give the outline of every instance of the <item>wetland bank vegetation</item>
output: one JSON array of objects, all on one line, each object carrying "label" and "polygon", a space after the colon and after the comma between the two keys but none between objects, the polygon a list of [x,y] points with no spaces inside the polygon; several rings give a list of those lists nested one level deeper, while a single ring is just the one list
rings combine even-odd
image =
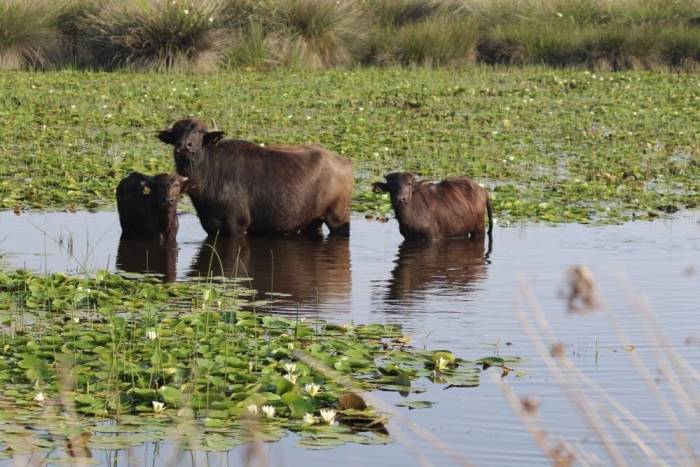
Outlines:
[{"label": "wetland bank vegetation", "polygon": [[602,69],[695,69],[700,59],[700,1],[692,0],[260,0],[111,0],[104,2],[92,0],[3,0],[0,4],[0,68],[74,68],[203,71],[235,67],[333,68],[363,65],[396,66],[461,67],[479,63],[496,64],[569,66]]}]

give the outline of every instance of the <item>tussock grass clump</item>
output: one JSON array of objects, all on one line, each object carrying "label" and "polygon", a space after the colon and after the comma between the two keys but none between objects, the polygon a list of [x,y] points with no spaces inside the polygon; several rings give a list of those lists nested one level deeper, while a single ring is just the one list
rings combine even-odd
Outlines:
[{"label": "tussock grass clump", "polygon": [[253,21],[259,22],[261,20],[258,16],[261,9],[266,3],[262,1],[250,0],[223,0],[223,7],[225,14],[225,19],[228,25],[235,29],[248,27],[247,26]]},{"label": "tussock grass clump", "polygon": [[95,63],[92,54],[90,41],[88,40],[87,21],[88,16],[96,14],[101,8],[100,0],[69,0],[62,11],[57,22],[60,33],[60,44],[54,52],[51,59],[53,63],[62,66],[89,67]]},{"label": "tussock grass clump", "polygon": [[365,5],[369,10],[378,25],[383,28],[399,27],[406,24],[415,23],[426,19],[432,16],[439,10],[441,3],[434,0],[366,0]]},{"label": "tussock grass clump", "polygon": [[265,41],[271,58],[276,64],[313,68],[326,68],[351,65],[362,50],[367,38],[368,27],[365,15],[354,0],[329,1],[323,0],[281,0],[268,3],[266,14],[267,18],[266,25],[267,34]]},{"label": "tussock grass clump", "polygon": [[617,0],[619,1],[607,0],[612,17],[622,23],[631,24],[655,24],[660,25],[677,24],[681,24],[700,15],[700,0]]},{"label": "tussock grass clump", "polygon": [[213,71],[226,54],[229,36],[227,32],[224,4],[221,0],[202,0],[198,2],[179,0],[145,0],[141,2],[114,0],[108,0],[98,12],[87,16],[85,24],[93,41],[95,58],[99,65],[108,68],[126,67],[132,69],[158,71]]},{"label": "tussock grass clump", "polygon": [[642,26],[633,26],[626,28],[622,28],[617,25],[612,25],[606,28],[586,31],[583,35],[581,46],[586,52],[588,67],[605,70],[620,70],[632,68],[641,69],[653,69],[662,66],[657,45],[657,38],[652,29]]},{"label": "tussock grass clump", "polygon": [[478,49],[481,60],[487,63],[524,64],[541,64],[559,67],[581,67],[607,70],[638,69],[652,69],[662,65],[656,34],[648,27],[637,26],[624,28],[614,25],[606,27],[583,27],[576,25],[569,25],[565,28],[543,24],[533,27],[530,23],[523,23],[499,26],[480,42]]},{"label": "tussock grass clump", "polygon": [[696,27],[692,27],[680,26],[675,28],[662,30],[658,33],[659,51],[662,61],[672,67],[685,69],[690,71],[697,70],[700,65],[700,24]]},{"label": "tussock grass clump", "polygon": [[270,12],[275,0],[224,0],[225,22],[230,31],[230,47],[227,53],[226,64],[230,67],[248,66],[261,67],[270,63],[267,45],[265,40],[270,28]]},{"label": "tussock grass clump", "polygon": [[461,18],[451,19],[445,16],[439,16],[419,22],[408,24],[396,30],[390,30],[386,32],[388,46],[385,52],[379,54],[378,61],[382,63],[435,67],[440,66],[461,66],[474,63],[476,55],[476,46],[478,38],[478,30],[469,20]]},{"label": "tussock grass clump", "polygon": [[700,17],[700,1],[660,0],[517,0],[513,1],[499,0],[473,0],[463,2],[461,11],[479,24],[481,28],[478,48],[480,61],[489,63],[524,64],[545,64],[555,66],[570,66],[612,70],[633,68],[652,69],[694,62],[693,58],[698,52],[692,26],[693,18]]},{"label": "tussock grass clump", "polygon": [[228,55],[228,64],[232,66],[252,66],[261,67],[269,63],[269,55],[267,47],[264,26],[259,22],[253,20],[247,25],[238,27],[233,33],[232,45]]},{"label": "tussock grass clump", "polygon": [[46,67],[49,63],[52,50],[56,47],[59,37],[59,32],[57,26],[58,20],[63,10],[63,2],[48,0],[0,0],[0,69],[17,69]]},{"label": "tussock grass clump", "polygon": [[484,31],[491,29],[501,24],[516,23],[528,17],[532,17],[536,9],[532,0],[462,0],[457,8],[458,13],[473,19],[481,28]]},{"label": "tussock grass clump", "polygon": [[542,25],[538,28],[534,28],[528,23],[522,22],[510,25],[501,25],[496,27],[480,40],[477,48],[480,61],[491,64],[513,64],[517,65],[532,64],[547,64],[557,66],[575,66],[583,64],[586,59],[585,51],[581,47],[581,32],[576,27],[565,30],[554,26]]}]

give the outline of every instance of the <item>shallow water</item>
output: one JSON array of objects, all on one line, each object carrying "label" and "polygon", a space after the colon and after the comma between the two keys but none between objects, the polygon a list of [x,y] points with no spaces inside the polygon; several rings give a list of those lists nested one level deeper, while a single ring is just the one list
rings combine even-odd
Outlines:
[{"label": "shallow water", "polygon": [[[218,239],[213,249],[194,216],[182,215],[177,247],[163,248],[149,244],[119,241],[119,224],[114,212],[84,213],[13,214],[0,212],[0,266],[47,271],[83,272],[101,268],[156,272],[171,280],[224,274],[229,277],[252,277],[251,283],[260,293],[287,294],[270,311],[293,314],[297,312],[340,322],[399,322],[413,338],[413,345],[449,349],[462,358],[473,359],[495,354],[524,356],[519,377],[512,373],[504,379],[521,395],[537,395],[545,428],[608,463],[600,444],[573,408],[535,350],[514,313],[516,305],[526,303],[520,288],[523,283],[535,294],[558,340],[565,344],[566,353],[581,370],[629,408],[666,443],[674,441],[670,424],[648,388],[630,362],[630,356],[640,355],[656,379],[660,376],[654,356],[669,349],[648,339],[637,307],[629,307],[627,297],[647,297],[673,347],[696,369],[700,366],[700,327],[697,315],[700,298],[700,271],[700,225],[696,216],[602,227],[529,225],[512,228],[495,227],[492,251],[487,255],[488,245],[454,241],[425,245],[403,243],[395,221],[384,223],[354,218],[350,239],[251,238],[240,241]],[[483,373],[481,387],[448,389],[426,385],[428,391],[410,398],[437,402],[433,408],[421,410],[394,409],[476,465],[549,464],[490,377],[499,373],[493,368]],[[396,417],[388,427],[398,442],[387,446],[345,446],[329,451],[310,451],[296,446],[294,435],[264,447],[272,465],[327,465],[331,458],[336,465],[420,465],[424,457],[432,465],[451,465],[449,454],[411,433]],[[625,351],[603,312],[577,316],[568,312],[562,295],[567,267],[578,264],[588,265],[598,279],[603,297],[635,346]],[[172,449],[167,444],[116,453],[94,452],[103,463],[158,463],[171,459]],[[242,449],[182,457],[179,465],[225,465],[241,463]],[[680,420],[695,447],[700,439],[699,426]],[[391,405],[401,400],[399,395],[378,392],[377,396]],[[665,395],[670,390],[667,382],[659,378],[658,386]],[[631,464],[644,464],[644,458],[629,457]],[[621,445],[623,436],[612,433]]]}]

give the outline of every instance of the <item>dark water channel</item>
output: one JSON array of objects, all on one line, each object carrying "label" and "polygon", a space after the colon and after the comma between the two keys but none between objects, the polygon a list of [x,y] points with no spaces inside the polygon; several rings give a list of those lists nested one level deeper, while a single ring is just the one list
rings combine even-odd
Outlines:
[{"label": "dark water channel", "polygon": [[[496,354],[522,356],[521,373],[504,378],[522,396],[533,395],[539,399],[541,420],[547,430],[591,454],[595,465],[608,463],[597,438],[591,434],[543,363],[513,312],[517,304],[526,303],[519,287],[523,283],[534,293],[558,341],[564,342],[566,355],[588,376],[621,402],[658,436],[658,442],[673,444],[673,431],[657,400],[630,361],[630,354],[640,355],[656,379],[661,374],[655,356],[674,348],[697,371],[700,366],[700,225],[696,216],[604,227],[527,225],[518,227],[495,227],[493,250],[487,255],[487,245],[456,241],[425,245],[403,244],[394,220],[386,223],[354,218],[350,239],[251,238],[240,241],[219,239],[213,248],[193,215],[183,215],[177,245],[165,248],[141,242],[119,242],[119,224],[114,212],[86,213],[13,214],[0,212],[0,267],[73,272],[106,268],[136,272],[147,269],[161,274],[168,280],[184,280],[211,274],[250,278],[253,289],[272,293],[283,301],[271,307],[274,312],[307,314],[338,322],[399,322],[413,338],[413,345],[449,349],[462,358],[473,359]],[[411,399],[437,402],[431,410],[394,409],[476,465],[550,465],[490,377],[497,369],[485,370],[480,387],[449,389],[427,385],[428,391]],[[271,465],[303,466],[349,465],[453,465],[448,453],[412,433],[403,422],[393,421],[389,428],[400,441],[387,446],[348,445],[329,451],[312,451],[297,447],[294,435],[264,447]],[[599,283],[602,295],[635,347],[624,349],[603,312],[577,316],[569,313],[561,296],[567,267],[581,263],[590,267]],[[102,463],[157,465],[172,455],[172,447],[150,445],[128,452],[98,454]],[[670,342],[659,346],[649,338],[637,309],[628,303],[629,297],[647,298]],[[199,454],[180,458],[179,465],[241,465],[243,450],[238,448],[228,453]],[[681,424],[696,448],[700,443],[700,425],[682,418]],[[400,395],[381,393],[376,395],[391,405],[401,401]],[[629,457],[630,465],[646,465],[645,457]],[[655,383],[664,395],[670,391],[662,377]],[[623,443],[621,435],[613,433],[616,442]]]}]

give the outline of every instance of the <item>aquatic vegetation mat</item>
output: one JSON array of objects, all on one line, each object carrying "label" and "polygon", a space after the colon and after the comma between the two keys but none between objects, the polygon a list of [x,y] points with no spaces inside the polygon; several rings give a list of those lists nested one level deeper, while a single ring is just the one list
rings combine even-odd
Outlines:
[{"label": "aquatic vegetation mat", "polygon": [[0,273],[0,318],[3,328],[0,340],[0,444],[5,455],[41,448],[73,446],[66,449],[118,448],[161,439],[177,440],[185,448],[204,450],[225,450],[251,439],[274,441],[291,431],[300,435],[300,445],[318,448],[336,446],[348,442],[380,444],[392,441],[387,425],[390,415],[368,405],[362,397],[363,391],[394,391],[406,396],[406,408],[429,408],[432,404],[415,396],[433,383],[446,387],[478,387],[481,368],[488,366],[502,367],[504,374],[518,359],[489,358],[468,362],[445,350],[427,351],[410,347],[398,326],[381,324],[339,325],[317,320],[292,319],[260,313],[250,290],[235,282],[162,284],[149,276],[132,278],[98,271],[92,279],[57,274],[41,276],[22,271]]},{"label": "aquatic vegetation mat", "polygon": [[527,219],[551,222],[616,222],[632,218],[650,218],[696,207],[700,177],[700,74],[633,72],[608,73],[543,69],[484,68],[455,71],[441,70],[369,69],[315,72],[278,71],[266,72],[240,71],[199,76],[185,75],[74,72],[44,73],[11,72],[0,74],[0,144],[6,149],[0,159],[0,209],[109,209],[114,207],[114,190],[119,180],[133,170],[152,174],[173,169],[172,149],[156,140],[155,133],[174,120],[190,114],[215,123],[232,137],[258,142],[294,144],[317,141],[353,160],[356,176],[354,210],[376,215],[390,212],[388,197],[371,193],[370,184],[389,172],[408,169],[433,180],[453,175],[470,175],[490,188],[498,222]]}]

